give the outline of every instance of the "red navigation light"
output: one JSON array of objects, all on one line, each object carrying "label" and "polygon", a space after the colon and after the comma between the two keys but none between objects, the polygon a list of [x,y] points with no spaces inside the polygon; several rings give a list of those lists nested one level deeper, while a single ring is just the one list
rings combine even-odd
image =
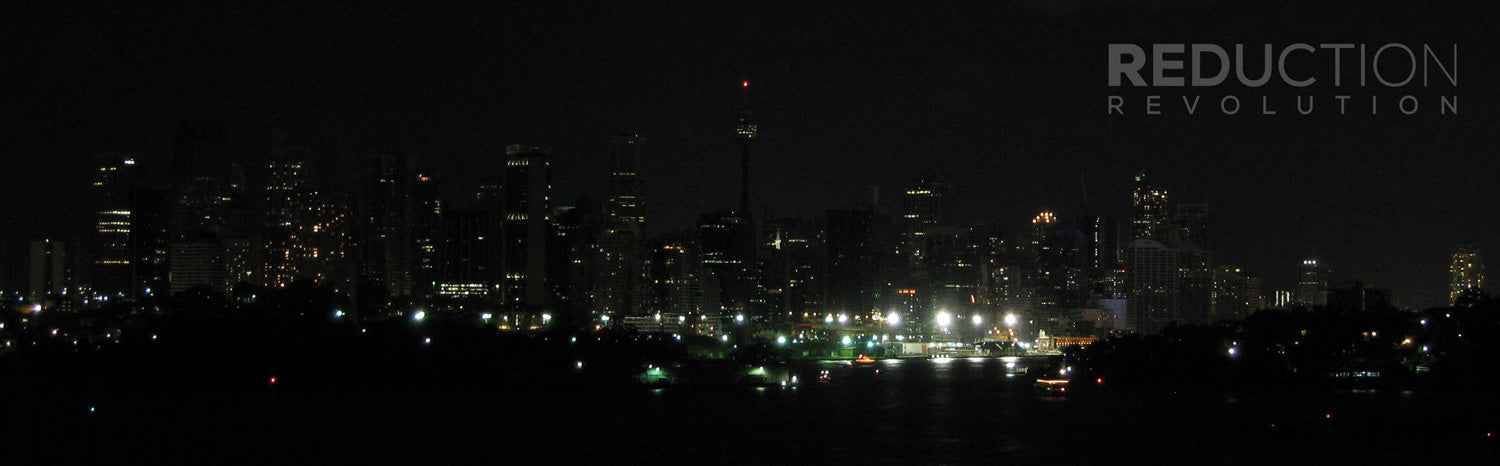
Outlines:
[{"label": "red navigation light", "polygon": [[275,377],[270,377],[269,379],[269,383],[275,385],[273,384],[277,383],[277,378]]},{"label": "red navigation light", "polygon": [[1331,419],[1331,413],[1327,414],[1325,414],[1325,419]]},{"label": "red navigation light", "polygon": [[1096,378],[1096,383],[1099,384],[1103,384],[1104,382],[1105,381],[1101,378]]},{"label": "red navigation light", "polygon": [[749,84],[748,80],[742,82],[742,87],[744,87],[748,88]]}]

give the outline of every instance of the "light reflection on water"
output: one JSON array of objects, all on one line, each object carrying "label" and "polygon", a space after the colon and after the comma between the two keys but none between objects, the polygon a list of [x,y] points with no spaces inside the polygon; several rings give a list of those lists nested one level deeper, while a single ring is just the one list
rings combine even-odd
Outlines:
[{"label": "light reflection on water", "polygon": [[[1467,455],[1493,453],[1497,401],[1489,395],[1434,396],[1429,392],[1336,393],[1330,390],[1246,392],[1128,389],[1105,384],[1096,392],[1044,397],[1034,393],[1027,368],[1047,369],[1057,362],[1046,358],[977,358],[884,360],[867,367],[838,362],[797,364],[799,387],[675,386],[659,388],[610,385],[402,391],[279,392],[273,401],[260,392],[237,394],[138,393],[98,403],[100,413],[75,426],[64,417],[32,416],[56,424],[21,439],[46,446],[74,440],[51,432],[105,432],[106,451],[152,445],[164,435],[173,445],[196,445],[222,456],[225,451],[262,452],[251,463],[319,456],[357,462],[437,464],[623,462],[798,464],[818,462],[890,464],[1060,462],[1068,464],[1134,463],[1147,458],[1153,464],[1248,464],[1324,462],[1330,464],[1496,464],[1492,461],[1452,461]],[[830,372],[829,381],[818,381],[823,370]]]},{"label": "light reflection on water", "polygon": [[[821,446],[808,458],[907,463],[988,462],[998,458],[1100,462],[1113,459],[1111,451],[1139,451],[1143,448],[1174,452],[1166,458],[1196,462],[1227,458],[1267,458],[1267,451],[1285,455],[1313,449],[1332,455],[1347,453],[1351,447],[1331,450],[1312,448],[1317,441],[1333,439],[1345,445],[1363,445],[1354,458],[1390,450],[1396,443],[1378,442],[1368,445],[1370,429],[1350,421],[1342,424],[1323,422],[1323,412],[1412,412],[1414,396],[1342,396],[1328,394],[1268,395],[1121,390],[1063,396],[1040,396],[1033,392],[1029,368],[1054,373],[1058,358],[1009,357],[883,360],[871,366],[854,366],[836,362],[798,366],[803,383],[795,389],[770,388],[751,391],[755,396],[740,396],[746,390],[673,387],[648,408],[679,416],[695,416],[687,407],[723,415],[743,438],[773,446],[789,435]],[[1295,431],[1290,440],[1269,429],[1271,423]],[[817,381],[822,369],[830,372],[829,380]],[[1376,417],[1374,426],[1392,422]]]}]

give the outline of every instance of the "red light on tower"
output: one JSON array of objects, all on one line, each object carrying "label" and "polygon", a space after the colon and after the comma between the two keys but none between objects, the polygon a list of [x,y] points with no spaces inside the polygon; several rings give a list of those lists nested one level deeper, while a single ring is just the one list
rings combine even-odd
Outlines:
[{"label": "red light on tower", "polygon": [[744,87],[748,88],[749,84],[748,80],[742,82],[742,87]]},{"label": "red light on tower", "polygon": [[269,379],[269,383],[273,385],[277,383],[277,378],[275,377],[270,377]]}]

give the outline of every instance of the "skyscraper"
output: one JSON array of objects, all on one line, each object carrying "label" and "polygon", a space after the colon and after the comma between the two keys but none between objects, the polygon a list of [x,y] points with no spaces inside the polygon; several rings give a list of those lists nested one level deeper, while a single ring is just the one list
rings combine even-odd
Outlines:
[{"label": "skyscraper", "polygon": [[946,225],[948,221],[948,199],[950,188],[948,183],[933,176],[928,176],[920,179],[911,187],[906,190],[903,197],[902,234],[901,253],[905,256],[910,267],[919,267],[927,261],[928,252],[927,230],[934,227]]},{"label": "skyscraper", "polygon": [[645,287],[644,308],[651,311],[680,315],[704,313],[703,264],[697,244],[687,235],[667,235],[652,240],[649,249],[649,285]]},{"label": "skyscraper", "polygon": [[826,253],[827,271],[825,302],[825,312],[837,312],[844,311],[860,313],[876,309],[878,260],[877,230],[878,226],[874,212],[869,210],[838,209],[827,211]]},{"label": "skyscraper", "polygon": [[[789,218],[771,219],[765,220],[763,248],[766,254],[764,281],[770,314],[788,316],[823,312],[822,297],[822,269],[825,263],[822,257],[823,233],[817,222],[799,218]],[[849,312],[868,312],[868,309],[850,309]]]},{"label": "skyscraper", "polygon": [[1449,302],[1454,304],[1463,292],[1473,289],[1483,289],[1484,281],[1484,270],[1481,252],[1471,244],[1465,244],[1459,246],[1452,255],[1449,271],[1450,276],[1449,285]]},{"label": "skyscraper", "polygon": [[624,315],[639,314],[643,311],[633,307],[640,300],[634,294],[638,287],[641,259],[640,254],[644,232],[644,201],[640,174],[641,160],[641,139],[638,134],[630,133],[612,139],[609,163],[610,174],[608,184],[609,196],[606,203],[603,233],[601,243],[603,254],[599,277],[596,281],[595,312],[606,315]]},{"label": "skyscraper", "polygon": [[1097,282],[1105,271],[1111,270],[1116,266],[1119,253],[1119,247],[1118,228],[1113,218],[1107,217],[1088,217],[1083,229],[1086,238],[1087,252],[1086,260],[1090,278],[1096,282],[1093,288],[1098,289]]},{"label": "skyscraper", "polygon": [[483,238],[475,240],[482,244],[479,248],[485,272],[480,278],[490,291],[488,295],[492,298],[499,299],[504,281],[504,248],[505,205],[504,174],[497,175],[487,175],[479,178],[474,200],[474,209],[481,214]]},{"label": "skyscraper", "polygon": [[1057,218],[1052,211],[1043,211],[1033,218],[1030,238],[1030,249],[1034,252],[1036,260],[1031,266],[1033,270],[1032,275],[1036,288],[1033,320],[1039,328],[1055,334],[1063,325],[1065,302],[1068,294],[1067,279],[1069,270],[1066,251],[1071,242],[1061,240],[1059,236],[1061,229]]},{"label": "skyscraper", "polygon": [[1326,303],[1327,309],[1343,312],[1357,312],[1388,311],[1395,310],[1391,290],[1380,288],[1368,288],[1361,282],[1355,282],[1347,287],[1338,287],[1330,288],[1327,293]]},{"label": "skyscraper", "polygon": [[254,243],[250,237],[249,202],[246,197],[243,167],[229,161],[227,133],[221,123],[210,121],[190,121],[180,130],[173,153],[173,197],[170,209],[170,270],[171,292],[177,293],[199,284],[220,293],[227,293],[234,283],[252,279],[259,267],[254,264]]},{"label": "skyscraper", "polygon": [[484,247],[492,243],[487,243],[484,229],[485,217],[480,211],[450,209],[443,212],[436,250],[439,258],[437,264],[435,294],[452,297],[482,297],[489,294],[490,288],[483,279],[488,273]]},{"label": "skyscraper", "polygon": [[[604,323],[604,319],[597,312],[597,295],[601,287],[597,284],[606,274],[603,265],[603,220],[594,203],[588,195],[580,195],[571,206],[557,206],[554,210],[551,232],[547,247],[548,251],[547,280],[557,314],[568,325],[584,325],[589,322]],[[634,304],[639,293],[633,291],[630,295]],[[628,283],[636,283],[640,280],[632,280]]]},{"label": "skyscraper", "polygon": [[131,211],[132,225],[131,250],[133,277],[131,296],[136,298],[164,296],[170,291],[170,255],[172,238],[170,230],[171,221],[170,216],[173,197],[171,189],[164,183],[145,183],[137,187],[135,198]]},{"label": "skyscraper", "polygon": [[313,168],[306,149],[278,146],[273,151],[273,158],[269,166],[270,178],[266,188],[265,214],[266,226],[263,232],[263,285],[276,287],[285,286],[298,279],[310,279],[318,282],[341,281],[351,278],[352,270],[345,265],[348,254],[350,214],[346,198],[320,187],[313,175]]},{"label": "skyscraper", "polygon": [[311,183],[306,160],[299,154],[290,154],[293,150],[278,145],[273,150],[273,159],[269,165],[269,180],[266,187],[266,228],[263,233],[264,246],[263,265],[263,282],[264,286],[279,287],[288,285],[299,276],[308,250],[304,242],[308,231],[306,217],[313,206]]},{"label": "skyscraper", "polygon": [[1222,319],[1214,313],[1213,296],[1215,287],[1212,251],[1209,247],[1210,239],[1208,206],[1204,204],[1182,204],[1177,207],[1167,240],[1169,245],[1178,251],[1179,263],[1179,288],[1177,305],[1179,318],[1185,323],[1203,325]]},{"label": "skyscraper", "polygon": [[539,308],[548,304],[548,290],[546,286],[546,255],[551,211],[550,192],[551,188],[550,147],[513,144],[506,148],[506,163],[504,183],[505,223],[502,233],[504,237],[504,258],[503,265],[505,281],[502,287],[502,298],[505,304],[514,308]]},{"label": "skyscraper", "polygon": [[401,154],[388,154],[375,157],[370,161],[373,171],[372,183],[362,211],[364,262],[362,273],[383,283],[393,295],[422,295],[429,291],[436,268],[441,205],[436,198],[434,179],[420,170],[415,159]]},{"label": "skyscraper", "polygon": [[1083,230],[1067,225],[1050,211],[1045,211],[1034,217],[1032,227],[1032,247],[1036,260],[1032,277],[1036,292],[1034,298],[1035,321],[1038,328],[1056,334],[1069,328],[1075,320],[1078,310],[1087,306],[1089,297],[1087,275],[1089,264],[1088,238]]},{"label": "skyscraper", "polygon": [[107,153],[98,158],[97,169],[90,191],[94,201],[94,228],[92,233],[93,255],[90,284],[95,294],[106,296],[131,296],[134,285],[132,215],[135,199],[135,160],[129,154]]},{"label": "skyscraper", "polygon": [[1208,205],[1199,203],[1200,204],[1184,204],[1178,205],[1173,221],[1176,232],[1175,242],[1195,245],[1205,250],[1211,250],[1210,233],[1210,223]]},{"label": "skyscraper", "polygon": [[748,219],[739,215],[735,209],[721,209],[714,212],[702,213],[699,218],[699,243],[701,247],[701,255],[708,281],[705,285],[706,305],[711,307],[715,304],[711,296],[718,296],[718,309],[710,309],[730,315],[743,314],[759,318],[751,313],[751,303],[756,286],[751,263],[756,255],[745,250],[753,250],[754,245],[741,240],[744,232],[751,228],[746,225]]},{"label": "skyscraper", "polygon": [[1130,243],[1126,250],[1126,260],[1128,299],[1127,319],[1129,328],[1141,333],[1154,333],[1181,319],[1177,312],[1178,282],[1180,277],[1177,251],[1153,239],[1141,238]]},{"label": "skyscraper", "polygon": [[69,269],[67,246],[65,242],[48,238],[31,241],[30,250],[28,298],[39,301],[58,298],[66,294],[71,285],[72,275]]},{"label": "skyscraper", "polygon": [[1299,270],[1299,276],[1294,298],[1296,302],[1304,306],[1323,306],[1327,304],[1327,296],[1329,288],[1329,273],[1326,265],[1314,256],[1302,260]]},{"label": "skyscraper", "polygon": [[1260,286],[1259,281],[1255,276],[1235,267],[1220,266],[1215,270],[1214,279],[1215,286],[1213,300],[1215,314],[1219,319],[1230,320],[1241,320],[1265,306],[1260,295]]},{"label": "skyscraper", "polygon": [[1166,190],[1158,187],[1148,181],[1145,172],[1135,175],[1135,185],[1133,196],[1132,237],[1137,239],[1142,238],[1156,238],[1161,234],[1160,230],[1167,220],[1166,209],[1168,195]]}]

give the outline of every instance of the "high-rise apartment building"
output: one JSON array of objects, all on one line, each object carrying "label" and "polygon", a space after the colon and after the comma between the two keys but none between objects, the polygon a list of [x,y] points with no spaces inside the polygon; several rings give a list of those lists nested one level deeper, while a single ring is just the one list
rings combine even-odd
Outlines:
[{"label": "high-rise apartment building", "polygon": [[1482,256],[1479,250],[1469,243],[1458,247],[1452,255],[1449,270],[1449,302],[1454,303],[1466,291],[1473,289],[1482,289],[1484,284],[1484,270]]},{"label": "high-rise apartment building", "polygon": [[363,273],[382,282],[393,295],[424,295],[431,292],[437,268],[442,205],[437,198],[434,178],[420,169],[416,159],[400,154],[375,156],[371,161],[373,175],[362,213],[363,236],[361,242],[364,253]]},{"label": "high-rise apartment building", "polygon": [[1177,303],[1180,275],[1177,251],[1153,239],[1141,238],[1130,243],[1126,249],[1126,262],[1128,297],[1127,319],[1129,328],[1141,333],[1154,333],[1181,319]]},{"label": "high-rise apartment building", "polygon": [[313,169],[305,150],[278,146],[269,167],[269,180],[266,187],[265,214],[266,224],[263,232],[262,279],[265,286],[280,287],[299,279],[308,279],[320,282],[347,280],[353,275],[346,261],[349,249],[351,216],[346,198],[321,188],[313,176]]}]

